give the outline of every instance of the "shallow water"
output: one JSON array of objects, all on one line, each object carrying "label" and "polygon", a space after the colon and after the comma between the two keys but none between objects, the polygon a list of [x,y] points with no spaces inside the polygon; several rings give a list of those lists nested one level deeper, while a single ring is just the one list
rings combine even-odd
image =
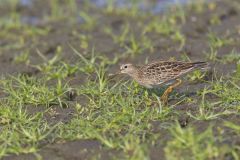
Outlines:
[{"label": "shallow water", "polygon": [[[184,5],[191,2],[195,2],[192,0],[87,0],[87,2],[89,2],[93,5],[98,6],[96,7],[102,8],[106,7],[110,4],[117,8],[127,8],[136,7],[138,8],[142,11],[150,12],[154,14],[162,13],[166,11],[169,7],[176,5]],[[23,16],[21,19],[22,22],[25,23],[32,25],[35,25],[39,23],[40,20],[41,22],[41,18],[37,17],[27,16]],[[33,7],[34,3],[34,0],[19,0],[20,5],[28,7]],[[80,5],[86,0],[76,0],[76,3]],[[81,24],[83,22],[82,19],[77,16],[77,22],[78,20]]]},{"label": "shallow water", "polygon": [[138,6],[141,10],[145,11],[149,11],[153,13],[159,13],[163,12],[170,7],[174,5],[182,5],[186,4],[192,0],[117,0],[113,1],[109,0],[90,0],[91,2],[92,3],[99,7],[103,7],[108,6],[106,5],[110,3],[108,2],[112,2],[115,7],[122,8],[131,7],[134,5]]},{"label": "shallow water", "polygon": [[[90,0],[90,2],[98,7],[104,7],[108,5],[106,4],[113,3],[114,5],[114,6],[119,8],[132,7],[133,5],[137,5],[138,7],[144,11],[144,10],[149,11],[149,10],[154,13],[157,13],[165,11],[166,9],[173,5],[182,4],[180,5],[188,3],[191,0]],[[33,4],[34,0],[19,0],[21,5],[26,6],[30,6]],[[83,1],[77,0],[76,1],[77,3],[81,3]]]},{"label": "shallow water", "polygon": [[38,17],[34,16],[22,16],[20,19],[22,23],[32,25],[38,25],[41,21],[42,19]]},{"label": "shallow water", "polygon": [[23,6],[31,6],[33,2],[33,0],[19,0],[20,4]]}]

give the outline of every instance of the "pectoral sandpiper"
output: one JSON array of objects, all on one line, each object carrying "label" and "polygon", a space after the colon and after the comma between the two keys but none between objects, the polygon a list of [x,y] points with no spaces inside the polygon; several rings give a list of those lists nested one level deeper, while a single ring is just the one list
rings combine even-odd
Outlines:
[{"label": "pectoral sandpiper", "polygon": [[173,88],[179,86],[182,82],[180,78],[187,73],[188,73],[196,69],[203,69],[207,68],[208,64],[207,62],[191,62],[169,61],[157,61],[141,66],[136,66],[132,64],[125,64],[121,65],[120,70],[121,73],[127,74],[130,76],[141,85],[146,87],[149,88],[158,87],[159,85],[166,84],[170,86],[165,90],[165,91],[161,97],[163,103],[166,103],[168,99],[168,95],[172,92]]}]

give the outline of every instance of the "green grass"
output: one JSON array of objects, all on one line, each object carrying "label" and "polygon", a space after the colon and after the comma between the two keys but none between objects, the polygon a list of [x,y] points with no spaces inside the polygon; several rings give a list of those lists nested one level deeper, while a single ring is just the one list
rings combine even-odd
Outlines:
[{"label": "green grass", "polygon": [[61,99],[64,97],[65,92],[69,91],[68,90],[67,84],[62,84],[60,80],[55,85],[51,87],[47,86],[46,81],[45,79],[38,79],[25,76],[20,76],[16,77],[12,77],[6,80],[2,80],[1,84],[1,88],[4,93],[8,95],[7,100],[14,104],[21,103],[19,104],[26,105],[31,105],[35,106],[42,105],[48,107],[54,104],[59,105],[63,105],[61,104],[65,102]]},{"label": "green grass", "polygon": [[186,129],[182,129],[177,123],[176,126],[172,127],[170,130],[171,134],[173,138],[167,144],[167,145],[164,150],[165,150],[167,159],[178,159],[189,160],[194,159],[198,160],[209,159],[224,159],[224,154],[228,153],[229,149],[224,146],[220,146],[217,144],[218,138],[222,138],[219,135],[216,139],[213,134],[212,127],[210,127],[204,131],[200,133],[196,133],[195,129],[191,127],[189,127]]},{"label": "green grass", "polygon": [[219,48],[233,43],[233,39],[229,38],[221,38],[219,37],[215,34],[211,32],[208,34],[209,40],[209,42],[210,46],[214,48],[214,49],[218,49]]}]

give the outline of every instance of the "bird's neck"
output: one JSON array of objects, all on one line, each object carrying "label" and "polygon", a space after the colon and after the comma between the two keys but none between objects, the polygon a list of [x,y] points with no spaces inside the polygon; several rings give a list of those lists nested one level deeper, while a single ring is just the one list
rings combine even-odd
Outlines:
[{"label": "bird's neck", "polygon": [[128,74],[134,79],[138,81],[140,74],[139,75],[139,70],[140,69],[136,68],[135,69],[132,73]]}]

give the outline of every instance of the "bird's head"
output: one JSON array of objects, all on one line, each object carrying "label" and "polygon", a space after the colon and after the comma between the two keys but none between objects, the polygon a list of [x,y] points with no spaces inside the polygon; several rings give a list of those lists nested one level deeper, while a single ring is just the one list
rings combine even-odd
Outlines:
[{"label": "bird's head", "polygon": [[131,64],[124,64],[120,66],[120,72],[126,74],[131,75],[135,74],[137,70],[135,66]]}]

